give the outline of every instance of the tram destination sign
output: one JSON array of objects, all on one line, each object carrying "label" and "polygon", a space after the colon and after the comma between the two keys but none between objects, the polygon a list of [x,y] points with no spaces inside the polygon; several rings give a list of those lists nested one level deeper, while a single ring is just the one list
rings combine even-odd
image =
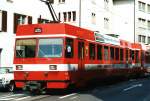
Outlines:
[{"label": "tram destination sign", "polygon": [[119,39],[111,36],[105,35],[103,35],[97,32],[94,33],[95,37],[95,40],[96,42],[105,43],[116,45],[120,45],[120,43]]},{"label": "tram destination sign", "polygon": [[36,33],[41,33],[42,32],[42,28],[35,28],[34,31]]}]

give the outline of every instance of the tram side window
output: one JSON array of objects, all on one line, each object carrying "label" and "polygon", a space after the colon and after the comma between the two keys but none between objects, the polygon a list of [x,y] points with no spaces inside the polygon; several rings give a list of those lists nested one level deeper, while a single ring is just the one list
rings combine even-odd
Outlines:
[{"label": "tram side window", "polygon": [[112,47],[110,47],[110,54],[111,60],[114,60],[115,55],[114,54],[114,48]]},{"label": "tram side window", "polygon": [[101,45],[97,45],[97,58],[98,60],[102,60],[102,46]]},{"label": "tram side window", "polygon": [[[145,62],[149,64],[150,62],[150,51],[146,51],[145,54]],[[142,52],[142,61],[144,61],[144,52]]]},{"label": "tram side window", "polygon": [[95,45],[91,43],[89,45],[89,58],[90,60],[94,60],[95,58]]},{"label": "tram side window", "polygon": [[139,61],[139,51],[137,49],[135,52],[135,62],[138,63]]},{"label": "tram side window", "polygon": [[135,53],[133,49],[131,55],[132,53],[131,57],[132,55],[132,60],[136,59],[135,58]]},{"label": "tram side window", "polygon": [[106,45],[104,48],[104,60],[109,60],[109,55],[108,52],[109,54],[108,49],[109,49]]},{"label": "tram side window", "polygon": [[74,52],[73,43],[73,39],[69,38],[66,38],[66,42],[65,55],[66,58],[73,58]]},{"label": "tram side window", "polygon": [[128,53],[129,55],[128,49],[126,49],[126,61],[128,61]]},{"label": "tram side window", "polygon": [[123,49],[120,49],[120,59],[122,62],[124,57],[123,53]]},{"label": "tram side window", "polygon": [[132,58],[132,50],[130,48],[130,58]]},{"label": "tram side window", "polygon": [[116,48],[115,51],[115,60],[119,60],[119,48]]}]

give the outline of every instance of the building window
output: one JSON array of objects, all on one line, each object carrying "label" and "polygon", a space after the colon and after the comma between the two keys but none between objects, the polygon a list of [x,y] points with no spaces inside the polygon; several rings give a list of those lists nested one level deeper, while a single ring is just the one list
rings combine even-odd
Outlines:
[{"label": "building window", "polygon": [[28,16],[28,24],[32,24],[32,16]]},{"label": "building window", "polygon": [[72,12],[73,16],[73,21],[76,21],[76,11],[74,11]]},{"label": "building window", "polygon": [[68,20],[70,23],[71,19],[71,12],[68,12]]},{"label": "building window", "polygon": [[109,29],[109,19],[108,18],[104,18],[104,27],[105,29]]},{"label": "building window", "polygon": [[20,14],[16,14],[15,12],[14,17],[14,33],[16,33],[17,27],[19,25],[28,24],[32,24],[32,18],[33,17]]},{"label": "building window", "polygon": [[12,0],[6,0],[7,2],[11,3],[15,2]]},{"label": "building window", "polygon": [[148,21],[147,24],[148,30],[150,30],[150,21]]},{"label": "building window", "polygon": [[67,20],[67,13],[65,12],[63,13],[64,17],[64,22],[68,21]]},{"label": "building window", "polygon": [[144,44],[146,40],[146,36],[142,36],[142,41]]},{"label": "building window", "polygon": [[150,5],[148,3],[147,8],[147,12],[150,13]]},{"label": "building window", "polygon": [[150,44],[150,37],[148,37],[148,44]]},{"label": "building window", "polygon": [[0,32],[6,32],[7,30],[7,12],[5,11],[1,11],[0,9]]},{"label": "building window", "polygon": [[[70,12],[66,12],[60,13],[59,11],[58,16],[58,17],[60,21],[63,20],[61,21],[67,22],[76,21],[76,12],[74,11],[68,11]],[[63,17],[62,19],[61,15],[62,13]]]},{"label": "building window", "polygon": [[92,24],[96,24],[96,14],[94,13],[92,13]]},{"label": "building window", "polygon": [[142,36],[140,35],[138,35],[138,42],[141,42],[142,38]]},{"label": "building window", "polygon": [[65,3],[65,0],[59,0],[59,3]]},{"label": "building window", "polygon": [[138,41],[144,43],[146,42],[146,36],[142,35],[138,35]]},{"label": "building window", "polygon": [[54,4],[54,0],[47,0],[52,4]]},{"label": "building window", "polygon": [[144,28],[145,28],[146,24],[146,20],[142,18],[138,18],[139,26],[139,27]]},{"label": "building window", "polygon": [[139,11],[141,11],[145,12],[145,6],[146,4],[140,1],[138,3],[139,7]]},{"label": "building window", "polygon": [[109,0],[104,0],[104,8],[105,10],[109,10]]}]

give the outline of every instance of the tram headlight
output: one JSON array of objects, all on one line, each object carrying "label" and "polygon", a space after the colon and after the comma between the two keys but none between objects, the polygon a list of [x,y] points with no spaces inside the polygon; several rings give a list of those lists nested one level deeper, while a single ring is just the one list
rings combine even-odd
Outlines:
[{"label": "tram headlight", "polygon": [[23,70],[23,66],[21,65],[16,65],[16,70]]},{"label": "tram headlight", "polygon": [[49,65],[49,69],[52,70],[57,70],[57,65]]}]

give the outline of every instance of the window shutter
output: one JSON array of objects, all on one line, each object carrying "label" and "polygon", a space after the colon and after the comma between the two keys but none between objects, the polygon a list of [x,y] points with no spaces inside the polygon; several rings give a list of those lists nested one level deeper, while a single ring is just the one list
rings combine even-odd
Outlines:
[{"label": "window shutter", "polygon": [[14,32],[15,34],[17,29],[18,23],[18,19],[19,15],[15,13],[14,16]]},{"label": "window shutter", "polygon": [[7,12],[6,11],[2,11],[2,31],[6,32],[7,30]]},{"label": "window shutter", "polygon": [[32,24],[32,16],[28,16],[28,24]]}]

